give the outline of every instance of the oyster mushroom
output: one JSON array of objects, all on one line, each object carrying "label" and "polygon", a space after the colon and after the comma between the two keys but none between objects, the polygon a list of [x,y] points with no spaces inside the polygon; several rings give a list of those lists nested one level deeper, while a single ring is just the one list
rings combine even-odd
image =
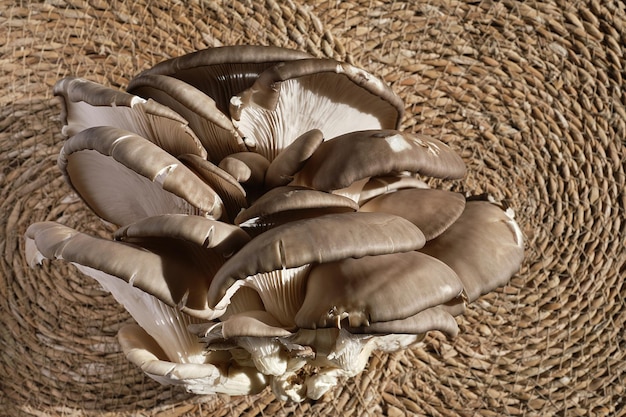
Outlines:
[{"label": "oyster mushroom", "polygon": [[320,327],[342,327],[342,321],[351,327],[369,326],[374,323],[405,319],[427,309],[447,302],[459,296],[463,290],[463,285],[453,270],[444,263],[420,252],[411,251],[362,257],[358,259],[348,258],[313,266],[307,278],[306,293],[302,306],[295,316],[296,325],[301,328],[314,329]]},{"label": "oyster mushroom", "polygon": [[270,46],[242,45],[237,45],[206,49],[170,59],[159,63],[141,73],[139,77],[146,75],[165,75],[173,77],[188,83],[213,99],[218,107],[223,113],[228,114],[229,103],[233,96],[249,88],[257,79],[260,73],[272,66],[287,61],[312,58],[309,54],[300,51]]},{"label": "oyster mushroom", "polygon": [[350,186],[359,180],[367,180],[371,177],[390,174],[396,172],[410,172],[443,179],[456,179],[465,176],[465,165],[462,159],[444,143],[431,137],[392,130],[371,130],[351,132],[334,138],[321,144],[304,166],[296,175],[291,185],[299,185],[325,191],[339,190]]},{"label": "oyster mushroom", "polygon": [[149,141],[132,133],[113,127],[102,126],[85,129],[65,142],[58,160],[58,165],[69,183],[92,210],[101,218],[117,225],[124,225],[149,216],[172,213],[196,214],[208,217],[219,218],[222,213],[222,202],[219,195],[178,160]]},{"label": "oyster mushroom", "polygon": [[73,77],[68,77],[56,82],[52,93],[62,98],[62,110],[61,119],[63,123],[62,132],[66,137],[70,137],[88,128],[98,126],[112,126],[132,132],[147,139],[174,156],[178,156],[182,154],[194,154],[203,158],[207,157],[206,151],[193,131],[189,127],[187,121],[171,109],[152,100],[147,100],[131,94],[115,90],[87,80]]},{"label": "oyster mushroom", "polygon": [[213,352],[205,353],[206,362],[196,363],[178,363],[172,362],[163,357],[163,353],[158,343],[140,327],[135,325],[127,325],[119,330],[118,339],[128,360],[133,363],[154,380],[167,385],[183,385],[187,391],[198,394],[209,394],[222,393],[230,395],[242,395],[255,394],[263,390],[268,384],[267,377],[254,368],[237,366],[231,362],[229,352]]},{"label": "oyster mushroom", "polygon": [[[26,233],[28,257],[33,264],[44,258],[53,259],[62,259],[75,265],[84,273],[102,282],[111,282],[109,290],[117,297],[124,297],[125,293],[135,288],[188,315],[207,320],[213,319],[218,314],[207,305],[207,294],[213,275],[227,259],[249,240],[247,234],[235,226],[196,216],[168,215],[144,219],[120,229],[116,234],[119,242],[94,237],[53,222],[36,223],[28,228]],[[144,321],[149,323],[155,319],[138,309],[135,319],[145,328]],[[131,299],[130,304],[123,303],[127,309],[135,308]]]},{"label": "oyster mushroom", "polygon": [[384,212],[398,215],[410,221],[420,228],[425,236],[426,240],[430,240],[441,234],[453,224],[462,213],[465,206],[465,197],[461,194],[443,190],[433,189],[405,189],[383,194],[372,199],[360,207],[360,212]]},{"label": "oyster mushroom", "polygon": [[[423,246],[425,240],[421,231],[410,222],[400,217],[383,213],[356,213],[331,214],[292,222],[271,229],[253,239],[223,265],[215,276],[209,290],[209,303],[216,310],[221,310],[226,308],[232,296],[240,286],[258,286],[265,280],[270,280],[259,293],[267,309],[281,305],[284,298],[295,300],[288,305],[289,311],[270,311],[281,322],[292,322],[296,312],[294,308],[299,307],[307,271],[311,264],[331,262],[346,258],[415,250]],[[292,274],[288,280],[283,274]]]},{"label": "oyster mushroom", "polygon": [[347,64],[327,59],[303,59],[276,64],[261,73],[253,85],[231,99],[230,114],[238,130],[250,149],[263,155],[271,161],[297,137],[313,129],[318,129],[327,137],[334,137],[359,129],[393,129],[398,127],[403,113],[404,106],[401,100],[380,80],[364,71]]},{"label": "oyster mushroom", "polygon": [[297,172],[303,167],[304,163],[308,160],[321,144],[324,140],[323,133],[318,129],[313,129],[302,134],[282,150],[271,163],[266,171],[265,180],[265,187],[269,189],[289,184]]},{"label": "oyster mushroom", "polygon": [[235,219],[235,223],[248,230],[263,231],[267,228],[290,222],[295,220],[320,216],[326,214],[345,212],[355,212],[359,206],[352,200],[342,196],[301,187],[289,186],[275,188],[265,193],[248,208],[241,211]]},{"label": "oyster mushroom", "polygon": [[[234,345],[247,351],[253,366],[265,375],[281,375],[286,372],[289,358],[283,346],[278,339],[291,336],[293,334],[282,327],[280,323],[268,312],[261,310],[249,310],[232,316],[211,326],[207,326],[206,330],[200,334],[202,341],[206,343],[209,352],[212,348],[212,344],[230,340]],[[196,331],[206,326],[195,326]]]},{"label": "oyster mushroom", "polygon": [[172,109],[186,119],[208,153],[208,159],[215,163],[232,153],[246,151],[247,149],[242,139],[236,131],[230,119],[218,109],[213,99],[194,87],[178,79],[169,76],[148,74],[132,79],[128,87],[129,92],[147,99],[152,99]]},{"label": "oyster mushroom", "polygon": [[512,210],[505,210],[491,201],[467,201],[464,210],[459,219],[438,237],[430,241],[421,251],[441,260],[450,266],[456,272],[463,283],[469,302],[492,290],[507,283],[511,276],[520,269],[524,253],[523,234],[514,219]]}]

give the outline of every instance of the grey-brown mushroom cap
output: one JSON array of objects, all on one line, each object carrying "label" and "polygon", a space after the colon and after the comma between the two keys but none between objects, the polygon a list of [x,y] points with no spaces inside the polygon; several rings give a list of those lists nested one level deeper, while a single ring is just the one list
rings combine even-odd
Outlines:
[{"label": "grey-brown mushroom cap", "polygon": [[296,176],[292,184],[305,186],[326,191],[342,189],[361,179],[405,171],[443,179],[456,179],[464,176],[466,169],[463,160],[446,144],[429,136],[391,130],[370,130],[352,132],[326,141],[321,145]]},{"label": "grey-brown mushroom cap", "polygon": [[[210,283],[210,278],[202,261],[202,250],[195,253],[187,252],[187,257],[181,257],[180,251],[176,251],[173,245],[170,252],[163,250],[156,253],[139,246],[90,236],[54,222],[33,223],[27,230],[26,235],[30,247],[34,247],[44,257],[50,259],[60,259],[78,266],[101,272],[111,277],[107,279],[119,279],[157,298],[169,306],[179,308],[185,313],[198,318],[213,318],[213,311],[207,308],[207,301],[206,297]],[[31,252],[30,259],[42,259]]]},{"label": "grey-brown mushroom cap", "polygon": [[152,100],[147,100],[125,92],[112,89],[91,81],[74,77],[66,77],[57,82],[52,91],[57,96],[62,97],[62,107],[61,118],[63,125],[63,133],[68,137],[76,134],[85,129],[96,126],[111,126],[130,131],[151,141],[174,156],[184,153],[193,153],[206,159],[206,151],[193,131],[189,128],[187,120],[171,109]]},{"label": "grey-brown mushroom cap", "polygon": [[464,285],[469,301],[473,301],[481,295],[507,283],[513,274],[519,270],[524,256],[524,249],[522,233],[513,219],[501,207],[486,201],[468,201],[462,214],[457,221],[438,237],[428,242],[421,251],[441,260],[455,270]]},{"label": "grey-brown mushroom cap", "polygon": [[386,212],[400,216],[410,221],[420,228],[424,234],[427,241],[437,237],[456,221],[463,211],[465,206],[465,197],[461,194],[445,190],[431,189],[404,189],[382,195],[372,199],[360,207],[361,212]]},{"label": "grey-brown mushroom cap", "polygon": [[184,242],[195,247],[205,249],[212,249],[217,254],[225,258],[230,257],[250,241],[248,234],[239,227],[226,223],[197,216],[178,214],[169,214],[149,217],[119,228],[114,234],[114,238],[121,241],[135,243],[151,240],[165,240],[172,246],[177,246]]},{"label": "grey-brown mushroom cap", "polygon": [[355,213],[332,214],[291,222],[269,230],[253,239],[236,254],[225,263],[215,276],[209,291],[210,306],[216,306],[231,285],[237,280],[260,273],[303,266],[308,264],[329,262],[350,257],[360,257],[395,252],[412,251],[423,246],[425,241],[423,233],[415,225],[400,217],[384,213]]},{"label": "grey-brown mushroom cap", "polygon": [[217,162],[229,154],[248,150],[237,133],[229,117],[220,110],[213,99],[196,88],[178,79],[169,76],[148,74],[143,76],[135,78],[129,83],[128,92],[146,98],[150,98],[162,104],[171,108],[185,118],[207,151],[209,160]]},{"label": "grey-brown mushroom cap", "polygon": [[404,319],[371,323],[367,326],[353,327],[345,327],[349,332],[357,334],[411,334],[416,335],[423,334],[434,330],[441,331],[449,337],[455,337],[459,330],[458,325],[453,315],[440,306],[434,306],[421,311],[416,314]]},{"label": "grey-brown mushroom cap", "polygon": [[175,158],[148,140],[124,130],[106,126],[100,126],[87,129],[68,139],[63,146],[58,161],[58,165],[70,184],[93,211],[102,218],[117,225],[124,225],[148,216],[171,213],[197,214],[217,218],[221,217],[223,205],[219,196],[205,183]]},{"label": "grey-brown mushroom cap", "polygon": [[197,88],[214,99],[217,105],[224,113],[228,113],[228,105],[231,97],[250,87],[264,70],[281,62],[295,60],[312,58],[309,54],[300,51],[272,46],[242,45],[236,45],[205,49],[163,61],[142,72],[139,77],[150,74],[171,76],[181,80]]},{"label": "grey-brown mushroom cap", "polygon": [[227,320],[221,322],[221,333],[223,338],[227,339],[237,337],[287,337],[293,334],[289,331],[280,326],[282,325],[267,311],[258,311],[247,311],[230,316]]},{"label": "grey-brown mushroom cap", "polygon": [[323,133],[317,129],[313,129],[304,133],[297,138],[277,155],[271,163],[267,170],[265,178],[265,188],[272,188],[287,185],[293,178],[298,171],[303,167],[305,162],[311,157],[324,140]]},{"label": "grey-brown mushroom cap", "polygon": [[214,190],[220,196],[223,203],[226,216],[225,221],[231,221],[235,218],[242,208],[248,207],[248,203],[246,197],[246,192],[239,182],[230,174],[211,162],[192,154],[179,155],[178,159]]},{"label": "grey-brown mushroom cap", "polygon": [[343,319],[352,327],[368,326],[374,323],[406,319],[424,310],[448,302],[463,292],[463,286],[456,273],[443,262],[417,251],[411,251],[373,256],[366,256],[358,259],[348,258],[313,266],[308,276],[305,299],[295,318],[298,328],[338,327]]},{"label": "grey-brown mushroom cap", "polygon": [[264,194],[248,208],[241,211],[235,219],[235,223],[243,227],[250,227],[279,224],[299,218],[313,217],[334,212],[356,211],[359,205],[352,200],[342,196],[301,187],[284,186],[272,189]]}]

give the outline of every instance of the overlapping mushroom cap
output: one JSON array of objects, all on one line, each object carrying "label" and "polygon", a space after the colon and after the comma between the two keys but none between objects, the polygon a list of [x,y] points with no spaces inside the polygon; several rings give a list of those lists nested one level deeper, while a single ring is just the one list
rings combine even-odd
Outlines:
[{"label": "overlapping mushroom cap", "polygon": [[98,216],[119,228],[110,239],[96,238],[53,222],[33,224],[26,232],[26,253],[32,265],[45,258],[65,260],[101,283],[129,312],[139,325],[122,328],[118,337],[128,359],[161,383],[181,385],[193,393],[254,394],[269,385],[279,399],[319,398],[339,380],[362,372],[373,350],[393,351],[411,346],[432,329],[454,336],[459,330],[454,317],[464,312],[467,303],[503,284],[518,270],[523,256],[523,238],[511,212],[488,200],[469,201],[460,193],[428,188],[427,178],[458,179],[465,175],[465,162],[438,139],[397,130],[402,117],[403,103],[381,80],[348,64],[278,48],[243,46],[212,49],[165,61],[135,77],[125,93],[74,77],[59,81],[53,91],[63,100],[63,132],[67,137],[58,164],[73,189]]}]

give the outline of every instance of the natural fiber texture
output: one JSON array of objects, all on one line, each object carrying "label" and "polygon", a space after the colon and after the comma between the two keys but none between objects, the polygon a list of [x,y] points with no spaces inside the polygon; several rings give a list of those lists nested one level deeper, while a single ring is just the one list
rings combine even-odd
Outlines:
[{"label": "natural fiber texture", "polygon": [[[625,177],[626,117],[625,75],[626,15],[623,2],[601,1],[440,1],[238,1],[174,2],[164,1],[53,1],[28,5],[4,0],[0,6],[0,188],[0,315],[0,415],[137,415],[244,416],[329,415],[536,416],[625,415],[626,321]],[[432,333],[420,347],[390,355],[374,355],[366,372],[314,402],[294,405],[276,402],[269,391],[253,397],[195,397],[150,381],[124,359],[115,334],[130,317],[96,283],[62,262],[44,263],[43,268],[29,269],[23,255],[24,230],[33,222],[51,219],[103,237],[111,233],[66,186],[55,163],[62,141],[58,118],[60,107],[50,92],[55,81],[71,74],[123,89],[132,75],[164,59],[207,47],[247,43],[290,47],[351,62],[385,79],[406,102],[405,129],[441,137],[462,155],[469,167],[467,179],[443,186],[508,199],[527,238],[527,254],[522,270],[507,286],[478,300],[460,320],[461,334],[453,340]]]}]

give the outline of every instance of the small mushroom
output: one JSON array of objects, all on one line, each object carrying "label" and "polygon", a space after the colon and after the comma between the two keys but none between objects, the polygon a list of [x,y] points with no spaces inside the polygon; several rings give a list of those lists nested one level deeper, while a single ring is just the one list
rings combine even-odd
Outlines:
[{"label": "small mushroom", "polygon": [[345,212],[355,212],[359,206],[352,200],[342,196],[320,191],[300,187],[284,186],[275,188],[265,193],[248,208],[241,211],[235,219],[235,223],[244,228],[263,231],[271,227],[301,219],[315,217],[327,214]]},{"label": "small mushroom", "polygon": [[449,301],[457,297],[463,290],[462,284],[453,270],[441,261],[416,251],[411,251],[362,257],[358,259],[348,258],[313,266],[307,280],[306,294],[301,308],[294,319],[298,327],[313,329],[320,327],[342,327],[343,320],[351,327],[370,326],[374,323],[405,319],[426,309]]},{"label": "small mushroom", "polygon": [[129,84],[128,91],[133,94],[146,98],[150,98],[172,109],[185,118],[198,137],[208,154],[208,159],[216,163],[231,153],[246,151],[246,146],[228,117],[218,109],[213,99],[194,87],[178,79],[162,75],[144,75],[133,79]]},{"label": "small mushroom", "polygon": [[356,181],[397,172],[418,173],[436,178],[451,179],[460,178],[465,175],[465,165],[462,159],[444,143],[431,137],[392,130],[370,130],[353,132],[331,139],[321,144],[294,179],[291,185],[299,185],[325,191],[337,190],[348,187]]},{"label": "small mushroom", "polygon": [[241,210],[248,207],[248,203],[246,197],[246,192],[237,179],[211,162],[192,154],[185,154],[178,157],[181,162],[192,171],[216,192],[220,197],[224,206],[225,216],[224,221],[232,221]]},{"label": "small mushroom", "polygon": [[91,81],[73,77],[67,77],[57,82],[53,90],[54,94],[62,98],[62,110],[61,119],[63,123],[62,132],[66,137],[70,137],[88,128],[98,126],[112,126],[132,132],[149,140],[174,156],[187,153],[195,154],[203,158],[207,157],[206,151],[195,134],[189,127],[187,121],[171,109],[152,100],[146,100],[140,97],[106,87]]},{"label": "small mushroom", "polygon": [[211,343],[223,340],[232,340],[235,344],[249,353],[253,364],[263,375],[281,375],[286,371],[289,358],[278,338],[291,336],[292,333],[282,327],[280,323],[269,313],[265,311],[253,310],[233,315],[209,328],[201,336],[201,340],[207,342],[207,348],[211,350]]},{"label": "small mushroom", "polygon": [[161,62],[141,73],[139,77],[146,75],[167,75],[181,80],[193,86],[213,99],[221,111],[227,114],[231,97],[249,88],[263,71],[279,63],[287,61],[312,58],[309,54],[300,51],[270,46],[244,45],[237,45],[205,49]]},{"label": "small mushroom", "polygon": [[363,212],[385,212],[400,216],[410,221],[421,229],[428,241],[439,235],[458,219],[465,206],[465,197],[461,194],[443,190],[433,189],[404,189],[378,196],[365,203],[359,210]]},{"label": "small mushroom", "polygon": [[244,395],[260,393],[268,384],[267,378],[254,368],[246,368],[232,364],[229,359],[230,355],[220,352],[210,353],[205,356],[206,362],[194,363],[178,363],[169,361],[163,357],[158,343],[140,327],[135,325],[128,325],[119,330],[118,337],[119,341],[128,360],[136,365],[151,378],[163,384],[184,386],[187,391],[197,394],[209,394],[222,393],[230,395]]},{"label": "small mushroom", "polygon": [[254,152],[240,152],[231,154],[219,162],[219,167],[226,172],[227,172],[243,185],[246,190],[249,200],[253,200],[255,197],[249,195],[251,194],[257,196],[262,192],[266,171],[271,163],[263,156]]},{"label": "small mushroom", "polygon": [[463,212],[456,222],[438,237],[430,241],[421,251],[441,260],[450,266],[456,272],[463,283],[469,302],[496,288],[505,284],[515,272],[519,270],[524,254],[523,234],[514,220],[512,210],[504,210],[494,203],[487,201],[468,201]]},{"label": "small mushroom", "polygon": [[297,172],[303,167],[305,162],[311,157],[324,140],[322,132],[317,129],[313,129],[302,134],[282,150],[271,163],[267,170],[265,178],[265,187],[270,189],[275,187],[282,186],[289,184]]},{"label": "small mushroom", "polygon": [[84,130],[67,140],[62,149],[58,161],[59,166],[71,186],[97,215],[107,221],[119,225],[129,224],[139,219],[155,215],[173,213],[196,214],[208,217],[220,218],[223,205],[219,195],[175,158],[151,142],[130,132],[107,126],[100,126]]},{"label": "small mushroom", "polygon": [[372,198],[388,193],[402,189],[411,189],[415,188],[422,189],[427,189],[430,187],[422,180],[413,175],[395,174],[397,175],[391,175],[377,176],[369,178],[367,180],[359,190],[357,196],[352,198],[360,204],[358,205],[363,205]]},{"label": "small mushroom", "polygon": [[403,102],[383,82],[364,71],[343,63],[327,59],[302,59],[278,64],[262,72],[252,86],[231,99],[230,113],[241,135],[246,138],[246,143],[264,156],[271,161],[297,137],[313,129],[318,129],[327,137],[335,137],[355,130],[366,129],[393,129],[398,127],[404,110]]}]

